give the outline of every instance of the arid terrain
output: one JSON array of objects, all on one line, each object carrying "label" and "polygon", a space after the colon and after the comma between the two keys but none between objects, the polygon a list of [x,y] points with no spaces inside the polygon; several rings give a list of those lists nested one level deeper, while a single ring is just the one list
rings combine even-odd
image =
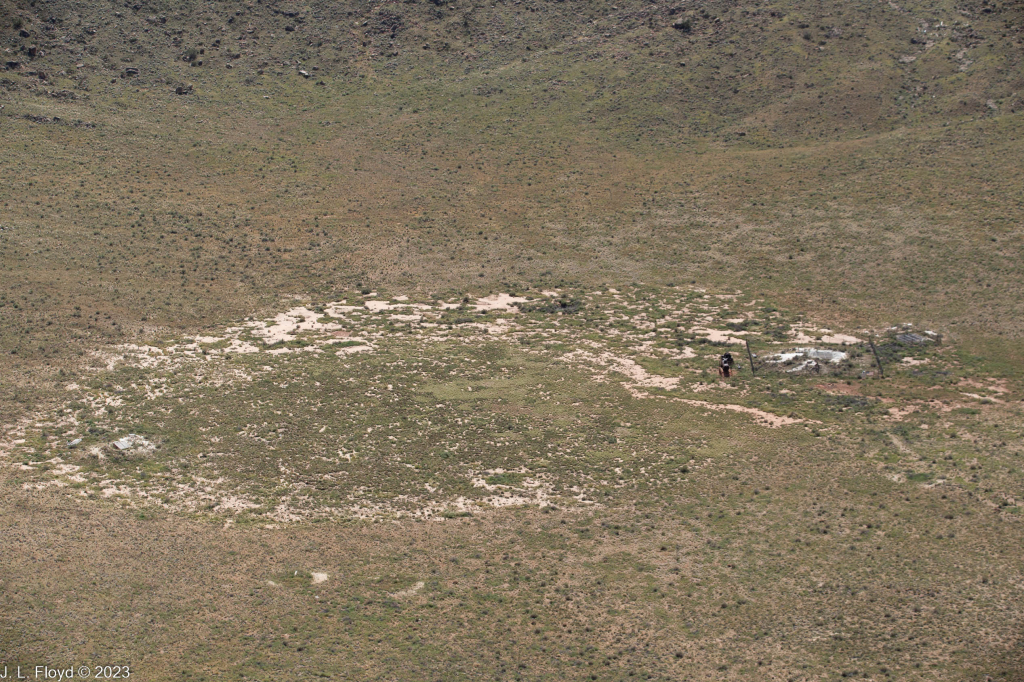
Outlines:
[{"label": "arid terrain", "polygon": [[[135,680],[1001,680],[1024,681],[1024,464],[1024,231],[1024,8],[1013,2],[502,2],[53,2],[0,0],[0,618],[0,667],[128,666]],[[716,368],[725,351],[738,363],[728,380]]]}]

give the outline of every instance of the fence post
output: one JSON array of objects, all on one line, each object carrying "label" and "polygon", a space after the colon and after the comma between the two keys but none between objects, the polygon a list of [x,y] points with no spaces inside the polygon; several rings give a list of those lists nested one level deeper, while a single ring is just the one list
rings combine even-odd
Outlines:
[{"label": "fence post", "polygon": [[884,378],[884,369],[874,343],[872,337],[869,337],[869,343],[879,369],[880,378]]}]

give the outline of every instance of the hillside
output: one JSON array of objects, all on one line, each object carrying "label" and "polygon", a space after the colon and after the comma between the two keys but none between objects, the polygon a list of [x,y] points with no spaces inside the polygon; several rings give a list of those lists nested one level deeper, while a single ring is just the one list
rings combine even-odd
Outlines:
[{"label": "hillside", "polygon": [[[1021,679],[1019,521],[1024,205],[1019,169],[1024,150],[1024,8],[1013,2],[465,2],[53,2],[0,0],[0,204],[0,483],[8,543],[0,649],[22,661],[86,659],[88,650],[148,663],[143,679],[263,679],[300,664],[341,679],[636,679],[829,679],[847,673],[881,679]],[[99,604],[143,619],[110,631],[86,620]],[[744,365],[734,383],[721,383],[711,371],[725,349]],[[177,599],[204,610],[203,631],[186,635]],[[316,654],[298,655],[268,623],[280,622]],[[123,457],[110,443],[131,433],[148,442]],[[54,631],[54,608],[78,626]],[[63,597],[63,585],[95,585]],[[115,573],[98,568],[113,550]],[[34,575],[41,561],[57,578]]]}]

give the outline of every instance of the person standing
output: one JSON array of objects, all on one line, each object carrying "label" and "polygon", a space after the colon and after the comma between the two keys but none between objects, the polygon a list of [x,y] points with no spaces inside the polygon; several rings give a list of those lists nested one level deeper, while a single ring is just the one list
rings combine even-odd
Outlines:
[{"label": "person standing", "polygon": [[727,352],[721,356],[719,366],[720,375],[725,378],[730,378],[734,363],[731,353]]}]

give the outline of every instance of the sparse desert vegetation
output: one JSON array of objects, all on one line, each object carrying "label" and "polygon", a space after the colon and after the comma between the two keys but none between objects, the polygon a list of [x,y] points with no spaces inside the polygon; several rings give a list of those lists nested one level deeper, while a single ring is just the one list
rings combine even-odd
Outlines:
[{"label": "sparse desert vegetation", "polygon": [[[530,2],[97,3],[0,1],[0,462],[0,666],[129,665],[138,680],[831,680],[1023,680],[1021,532],[1022,382],[1022,49],[1024,13],[1014,2]],[[740,365],[727,381],[715,369],[726,350]]]}]

